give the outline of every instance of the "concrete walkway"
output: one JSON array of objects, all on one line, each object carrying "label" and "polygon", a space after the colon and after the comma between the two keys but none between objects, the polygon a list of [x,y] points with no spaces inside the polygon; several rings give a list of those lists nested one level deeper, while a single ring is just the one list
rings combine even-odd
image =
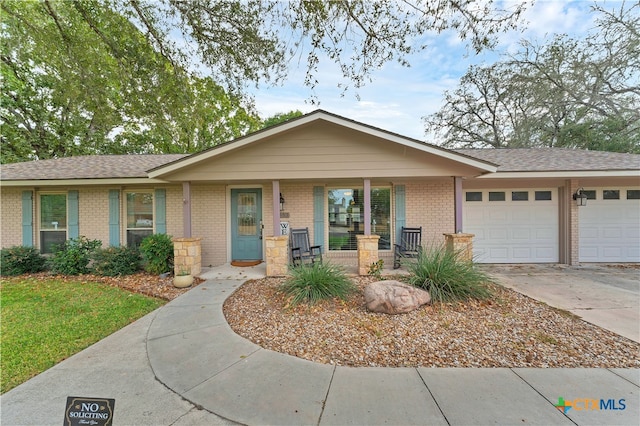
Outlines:
[{"label": "concrete walkway", "polygon": [[[522,369],[347,368],[314,363],[264,349],[236,335],[227,324],[222,313],[222,303],[247,278],[260,275],[260,270],[231,271],[216,269],[203,274],[208,280],[156,311],[0,397],[2,425],[60,425],[67,396],[116,398],[114,425],[226,425],[235,422],[254,425],[279,424],[343,425],[348,424],[376,425],[441,424],[459,425],[478,424],[640,424],[640,369]],[[586,410],[584,399],[604,400],[606,409]],[[555,408],[560,397],[577,405],[564,413]]]},{"label": "concrete walkway", "polygon": [[[236,335],[227,324],[222,313],[222,303],[240,284],[234,280],[212,280],[173,301],[158,313],[149,330],[147,346],[150,363],[158,380],[188,400],[225,418],[246,424],[334,425],[357,424],[367,425],[388,424],[448,424],[457,425],[480,424],[638,424],[640,420],[640,370],[622,369],[533,369],[523,368],[501,369],[361,368],[338,367],[312,362],[264,349]],[[624,401],[625,410],[580,410],[580,405],[564,414],[554,407],[560,397],[570,401],[585,398]]]}]

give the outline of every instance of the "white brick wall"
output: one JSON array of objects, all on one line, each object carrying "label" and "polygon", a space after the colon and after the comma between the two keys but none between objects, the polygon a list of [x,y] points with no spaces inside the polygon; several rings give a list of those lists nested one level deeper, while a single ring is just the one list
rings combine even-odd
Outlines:
[{"label": "white brick wall", "polygon": [[191,185],[192,237],[201,237],[202,259],[202,266],[206,267],[211,265],[215,266],[223,264],[227,262],[227,239],[226,235],[227,225],[226,189],[224,185]]},{"label": "white brick wall", "polygon": [[79,235],[87,237],[89,239],[96,239],[101,241],[103,247],[109,246],[109,189],[104,188],[79,188],[78,198],[79,204]]},{"label": "white brick wall", "polygon": [[[191,188],[192,200],[192,237],[202,237],[202,266],[225,264],[228,260],[228,189],[225,185],[207,184],[193,184]],[[443,240],[442,233],[454,231],[454,199],[453,184],[451,180],[435,180],[431,181],[406,183],[406,226],[423,226],[423,244],[429,244],[432,240],[440,244]],[[94,188],[80,188],[79,196],[80,208],[80,234],[92,239],[100,239],[105,247],[109,240],[109,187]],[[292,228],[309,227],[313,241],[313,188],[318,183],[293,183],[281,182],[280,189],[286,201],[284,211],[289,213],[289,218],[283,218]],[[21,228],[21,199],[22,189],[2,189],[2,246],[5,247],[22,243]],[[183,237],[183,198],[181,185],[163,186],[167,191],[166,207],[167,213],[167,233],[175,237]],[[264,236],[273,235],[271,210],[272,202],[272,191],[270,183],[263,186]],[[126,203],[123,190],[120,201],[121,243],[126,244]],[[356,260],[355,253],[335,253],[336,260],[352,263]],[[34,222],[37,226],[37,216],[34,211]],[[34,226],[35,235],[39,230]]]},{"label": "white brick wall", "polygon": [[440,180],[436,181],[406,183],[405,187],[406,209],[406,227],[423,227],[422,241],[424,246],[434,243],[439,244],[444,242],[443,233],[454,232],[455,224],[455,205],[453,180]]},{"label": "white brick wall", "polygon": [[176,237],[183,237],[183,196],[182,185],[178,186],[171,186],[163,187],[166,191],[166,230],[167,234]]},{"label": "white brick wall", "polygon": [[22,245],[22,193],[24,189],[2,188],[1,191],[0,216],[1,221],[0,228],[0,239],[2,248]]},{"label": "white brick wall", "polygon": [[281,192],[285,200],[285,212],[289,213],[289,218],[282,218],[281,221],[289,223],[290,228],[301,228],[308,227],[310,240],[314,241],[314,234],[313,223],[314,219],[313,214],[314,209],[313,187],[320,185],[306,184],[290,184],[281,182],[280,186]]}]

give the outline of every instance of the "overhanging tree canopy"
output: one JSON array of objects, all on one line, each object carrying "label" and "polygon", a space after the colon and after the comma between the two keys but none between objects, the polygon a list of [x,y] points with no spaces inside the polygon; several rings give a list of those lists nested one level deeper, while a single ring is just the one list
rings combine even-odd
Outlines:
[{"label": "overhanging tree canopy", "polygon": [[446,93],[444,106],[436,113],[425,118],[428,131],[439,133],[446,147],[563,147],[640,153],[640,3],[611,12],[595,6],[592,11],[598,15],[595,28],[582,40],[571,39],[565,35],[556,36],[549,44],[540,45],[524,41],[520,51],[491,66],[472,66],[462,78],[457,89]]},{"label": "overhanging tree canopy", "polygon": [[345,87],[363,85],[375,69],[392,60],[404,63],[411,52],[425,47],[425,34],[453,29],[477,51],[492,44],[494,34],[514,27],[525,5],[502,10],[491,0],[480,3],[470,0],[413,0],[400,2],[395,0],[311,1],[297,2],[227,0],[5,0],[0,4],[2,97],[0,108],[2,147],[1,162],[95,153],[158,152],[192,152],[248,132],[261,125],[244,90],[250,82],[282,82],[291,61],[307,62],[306,83],[313,88],[319,77],[318,66],[321,56],[337,63],[343,74]]}]

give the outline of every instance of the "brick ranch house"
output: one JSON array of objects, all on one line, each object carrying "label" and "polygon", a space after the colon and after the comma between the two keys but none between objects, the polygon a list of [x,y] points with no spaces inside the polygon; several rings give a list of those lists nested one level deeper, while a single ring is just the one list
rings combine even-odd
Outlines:
[{"label": "brick ranch house", "polygon": [[[38,247],[45,254],[53,244],[82,235],[113,246],[138,244],[144,236],[160,232],[200,243],[202,266],[217,266],[234,260],[265,259],[266,245],[289,228],[309,228],[311,242],[322,246],[325,259],[353,266],[357,261],[356,235],[378,235],[378,256],[391,266],[393,245],[402,226],[423,228],[423,245],[443,242],[443,233],[474,233],[473,252],[477,261],[488,263],[527,263],[640,262],[640,155],[561,149],[516,149],[448,150],[320,110],[192,155],[111,155],[74,157],[3,165],[1,169],[1,247],[22,245]],[[586,195],[586,206],[578,206],[573,195]]]}]

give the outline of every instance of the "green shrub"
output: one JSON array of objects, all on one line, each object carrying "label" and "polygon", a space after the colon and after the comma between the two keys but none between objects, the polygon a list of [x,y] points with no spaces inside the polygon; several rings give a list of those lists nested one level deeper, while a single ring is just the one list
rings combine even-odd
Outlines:
[{"label": "green shrub", "polygon": [[59,245],[54,248],[54,253],[49,262],[52,272],[65,275],[73,275],[86,274],[90,272],[88,265],[94,253],[102,244],[101,240],[91,240],[83,236],[74,239],[70,239]]},{"label": "green shrub", "polygon": [[0,275],[5,276],[22,275],[20,274],[40,272],[44,270],[46,259],[42,256],[40,254],[36,248],[23,246],[14,246],[9,248],[4,248],[1,250],[0,261]]},{"label": "green shrub", "polygon": [[93,256],[93,263],[91,267],[92,271],[98,275],[109,276],[131,275],[135,273],[140,269],[141,259],[139,251],[135,248],[122,246],[123,247],[111,247],[96,250]]},{"label": "green shrub", "polygon": [[174,253],[173,243],[170,236],[165,234],[154,234],[144,238],[139,247],[140,252],[142,256],[144,269],[148,272],[154,274],[160,274],[169,272],[173,269]]},{"label": "green shrub", "polygon": [[407,280],[412,285],[423,288],[429,292],[433,301],[444,302],[472,299],[487,299],[492,295],[487,284],[492,281],[486,274],[475,267],[473,262],[461,259],[460,252],[448,250],[443,246],[435,246],[421,251],[416,262],[407,262],[406,267],[410,273]]},{"label": "green shrub", "polygon": [[346,275],[341,267],[326,262],[324,263],[315,263],[311,265],[302,265],[291,269],[289,278],[281,285],[280,290],[290,297],[290,304],[294,306],[302,302],[313,304],[321,300],[336,297],[344,300],[357,289],[353,283]]}]

